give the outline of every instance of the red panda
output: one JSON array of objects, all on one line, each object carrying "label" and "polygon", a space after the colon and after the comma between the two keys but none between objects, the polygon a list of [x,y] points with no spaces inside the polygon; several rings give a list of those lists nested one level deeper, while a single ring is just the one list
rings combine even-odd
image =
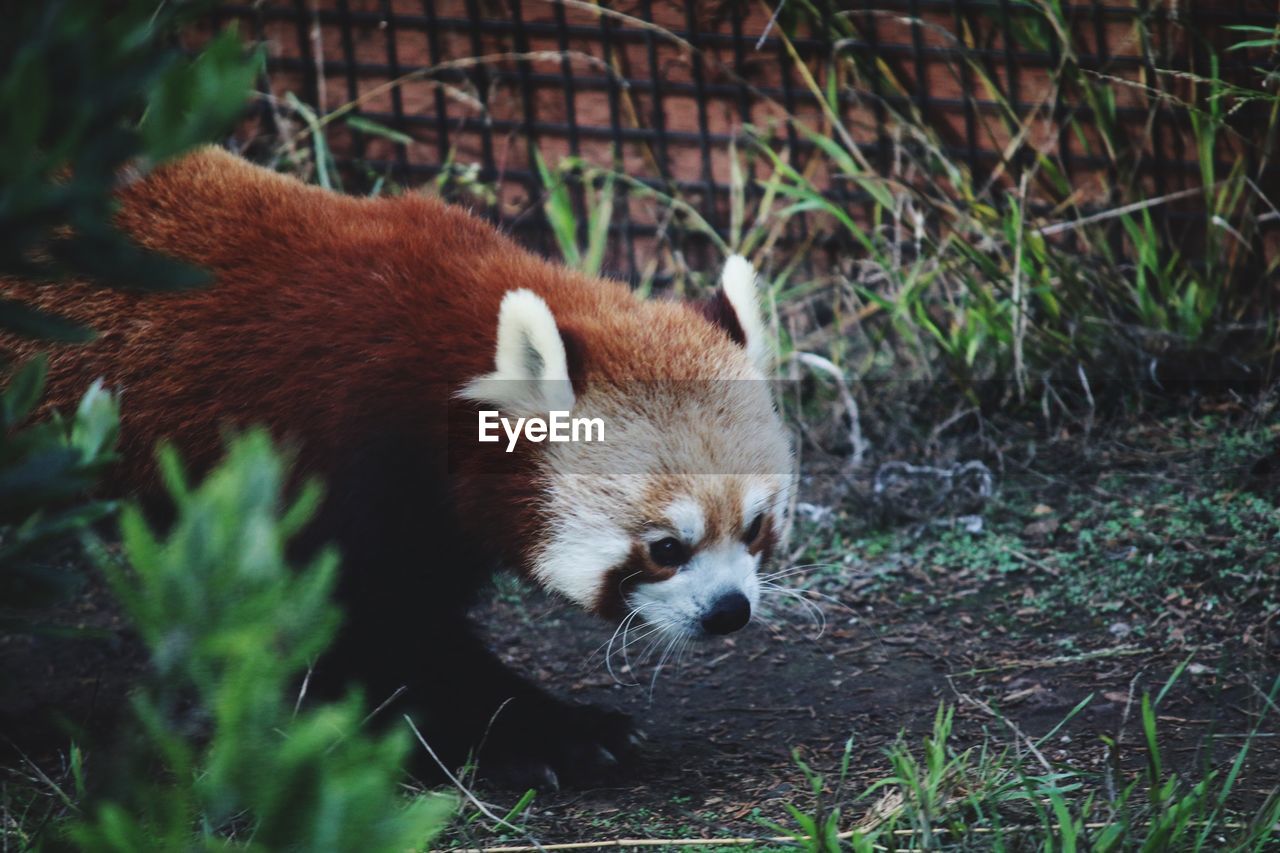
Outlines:
[{"label": "red panda", "polygon": [[[730,633],[748,622],[761,594],[756,573],[777,544],[792,479],[793,455],[764,378],[769,350],[750,263],[731,257],[715,296],[699,304],[640,299],[623,284],[576,273],[527,252],[478,217],[423,195],[362,199],[325,192],[210,147],[161,167],[119,189],[118,225],[141,245],[210,270],[215,281],[207,289],[147,296],[72,283],[50,287],[2,280],[0,290],[84,322],[100,333],[94,342],[53,352],[47,406],[66,409],[98,377],[122,394],[122,457],[108,488],[143,498],[156,493],[153,447],[167,438],[197,470],[216,461],[225,429],[260,423],[297,448],[298,470],[324,479],[327,496],[300,549],[335,542],[344,559],[339,592],[347,617],[334,649],[316,670],[337,686],[354,679],[375,703],[397,692],[438,754],[456,764],[483,741],[478,767],[491,778],[521,786],[587,778],[614,764],[634,743],[629,721],[620,714],[558,700],[500,665],[468,626],[466,611],[494,569],[509,568],[607,619],[636,618],[675,638]],[[515,418],[565,410],[604,423],[604,441],[489,443],[478,440],[478,413],[490,410]],[[3,338],[9,356],[22,356],[32,346]]]}]

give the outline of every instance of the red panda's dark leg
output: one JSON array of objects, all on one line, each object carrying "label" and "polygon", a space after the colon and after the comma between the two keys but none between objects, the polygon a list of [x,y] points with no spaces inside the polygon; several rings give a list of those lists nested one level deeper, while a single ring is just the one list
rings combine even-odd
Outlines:
[{"label": "red panda's dark leg", "polygon": [[[572,784],[598,779],[616,766],[631,751],[633,731],[628,717],[622,713],[560,700],[515,673],[498,660],[466,625],[458,625],[447,638],[441,637],[438,657],[412,684],[404,697],[424,737],[441,758],[455,767],[470,758],[476,761],[480,777],[511,788],[555,787],[561,782]],[[436,776],[430,756],[423,750],[413,765]]]},{"label": "red panda's dark leg", "polygon": [[[559,700],[506,667],[484,644],[461,613],[426,608],[381,622],[360,612],[335,649],[319,666],[329,674],[342,673],[345,681],[362,685],[368,707],[377,707],[391,697],[397,698],[380,711],[379,723],[387,727],[403,725],[402,716],[408,713],[439,758],[452,770],[476,759],[481,777],[511,788],[545,788],[597,779],[615,766],[631,749],[632,728],[624,714]],[[426,750],[415,744],[412,770],[425,779],[440,780],[439,768]],[[372,608],[386,620],[395,610],[389,604]]]},{"label": "red panda's dark leg", "polygon": [[[453,511],[440,486],[440,474],[398,442],[375,445],[349,458],[349,464],[330,475],[327,502],[308,535],[311,546],[330,538],[342,553],[339,595],[345,619],[334,647],[318,664],[315,683],[330,694],[352,683],[362,685],[367,705],[375,708],[394,695],[398,698],[379,713],[381,723],[400,725],[402,714],[409,713],[440,758],[454,769],[478,752],[481,775],[515,787],[542,786],[594,777],[624,756],[632,732],[624,715],[560,701],[506,668],[473,632],[465,615],[496,563],[481,544],[461,540]],[[419,747],[414,768],[436,777],[434,762]]]}]

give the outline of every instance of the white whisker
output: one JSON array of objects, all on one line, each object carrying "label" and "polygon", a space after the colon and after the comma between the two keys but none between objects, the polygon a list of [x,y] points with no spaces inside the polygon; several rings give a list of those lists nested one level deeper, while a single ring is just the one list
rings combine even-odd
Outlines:
[{"label": "white whisker", "polygon": [[614,643],[621,631],[623,648],[625,648],[627,641],[627,635],[632,623],[640,615],[640,608],[631,611],[623,620],[608,642],[604,657],[605,668],[615,683],[623,683],[614,670],[612,662]]},{"label": "white whisker", "polygon": [[836,597],[815,589],[795,587],[785,587],[780,584],[762,580],[762,587],[766,586],[772,590],[779,591],[785,590],[798,594],[822,599],[857,616],[856,611],[843,601]]},{"label": "white whisker", "polygon": [[[605,668],[615,683],[637,685],[637,681],[626,682],[619,677],[613,665],[613,659],[620,651],[623,656],[624,666],[630,669],[630,662],[627,656],[627,651],[630,646],[655,632],[657,628],[648,624],[643,617],[645,611],[653,607],[649,604],[642,604],[629,611],[619,623],[608,640],[595,650],[589,658],[593,658],[603,650],[603,660]],[[642,627],[636,632],[638,619]]]},{"label": "white whisker", "polygon": [[839,568],[839,564],[831,563],[813,563],[793,566],[760,576],[760,581],[771,581],[808,572],[813,570],[832,569]]},{"label": "white whisker", "polygon": [[668,635],[666,646],[655,668],[650,681],[648,700],[651,704],[659,675],[666,664],[677,644],[682,642],[684,638],[678,635]]},{"label": "white whisker", "polygon": [[825,633],[826,621],[825,612],[806,596],[813,591],[784,587],[770,583],[761,583],[762,598],[769,596],[783,597],[797,601],[804,609],[818,629],[818,633],[813,639],[819,638]]}]

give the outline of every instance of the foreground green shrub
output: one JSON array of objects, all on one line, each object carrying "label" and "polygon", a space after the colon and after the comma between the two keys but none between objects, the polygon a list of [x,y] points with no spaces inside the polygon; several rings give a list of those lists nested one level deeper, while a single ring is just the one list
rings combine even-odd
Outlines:
[{"label": "foreground green shrub", "polygon": [[[0,3],[6,26],[0,27],[0,122],[0,277],[20,276],[58,287],[60,278],[75,277],[114,286],[148,289],[190,287],[207,279],[205,272],[143,250],[114,228],[114,189],[126,166],[137,172],[218,136],[232,125],[248,98],[259,61],[246,55],[235,32],[226,32],[193,57],[172,43],[177,27],[209,6],[209,0],[101,2],[97,0],[51,0],[38,3]],[[44,385],[45,361],[14,365],[8,342],[0,351],[0,373],[7,374],[8,386],[0,406],[0,630],[40,630],[30,612],[65,599],[84,580],[62,553],[79,530],[110,515],[114,504],[100,501],[76,505],[112,457],[117,422],[115,401],[98,386],[89,390],[75,415],[30,425]],[[19,300],[0,298],[0,334],[63,342],[90,340],[93,331]]]},{"label": "foreground green shrub", "polygon": [[[6,24],[0,31],[0,164],[0,273],[50,281],[73,276],[129,288],[166,289],[198,285],[208,277],[200,271],[141,249],[113,226],[113,190],[126,166],[138,172],[225,133],[244,109],[260,62],[247,57],[234,31],[225,32],[193,58],[176,47],[171,37],[183,23],[212,5],[206,0],[125,0],[111,4],[93,0],[51,0],[38,3],[0,3]],[[31,337],[69,341],[90,339],[92,331],[17,301],[0,298],[0,329]]]},{"label": "foreground green shrub", "polygon": [[[249,96],[259,59],[246,55],[235,32],[222,33],[194,57],[177,48],[173,35],[184,22],[206,10],[212,0],[121,0],[57,0],[9,3],[0,1],[0,144],[0,275],[33,279],[55,288],[65,276],[138,289],[172,289],[200,284],[206,273],[141,249],[113,226],[114,190],[126,168],[137,173],[224,133],[239,116]],[[0,297],[0,371],[9,383],[0,401],[0,630],[52,632],[35,614],[66,600],[85,580],[68,555],[78,533],[114,512],[113,502],[83,500],[112,457],[117,425],[116,401],[99,387],[90,388],[76,412],[35,424],[29,421],[43,393],[45,362],[41,359],[13,365],[10,335],[61,342],[90,340],[94,331],[19,300]]]},{"label": "foreground green shrub", "polygon": [[88,390],[70,419],[57,416],[29,425],[27,419],[40,398],[44,386],[46,361],[37,357],[15,373],[0,399],[0,630],[41,630],[31,612],[62,600],[78,587],[83,577],[57,559],[57,549],[67,536],[109,516],[115,505],[108,501],[80,502],[81,496],[113,458],[119,417],[116,400],[97,383]]},{"label": "foreground green shrub", "polygon": [[286,507],[282,499],[287,467],[264,433],[254,432],[232,442],[226,461],[196,488],[186,484],[174,452],[162,452],[162,470],[178,516],[166,535],[154,530],[135,506],[122,511],[123,560],[105,553],[100,558],[111,585],[153,656],[152,682],[133,699],[139,734],[116,760],[110,791],[69,834],[82,849],[123,851],[244,848],[250,850],[401,850],[422,848],[452,809],[450,799],[426,795],[407,802],[396,790],[401,764],[409,747],[406,731],[378,739],[360,732],[363,711],[358,698],[300,710],[296,690],[308,666],[331,640],[340,616],[330,599],[339,560],[330,550],[295,572],[285,562],[285,543],[310,518],[319,496],[313,485]]}]

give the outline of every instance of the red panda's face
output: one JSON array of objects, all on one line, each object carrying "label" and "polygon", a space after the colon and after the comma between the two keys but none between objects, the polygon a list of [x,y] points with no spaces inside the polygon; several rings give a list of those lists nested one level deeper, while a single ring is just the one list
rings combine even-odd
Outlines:
[{"label": "red panda's face", "polygon": [[758,380],[714,380],[648,388],[643,394],[613,388],[598,394],[589,389],[579,402],[583,411],[601,416],[612,432],[602,444],[553,446],[547,449],[546,536],[533,556],[533,574],[545,585],[604,617],[622,619],[632,615],[671,635],[692,636],[729,633],[745,625],[760,600],[759,569],[768,562],[783,530],[790,489],[792,460],[786,434],[775,412],[766,383]]},{"label": "red panda's face", "polygon": [[[500,312],[496,370],[464,387],[462,395],[515,412],[570,409],[572,417],[598,419],[604,424],[604,441],[539,445],[540,533],[526,551],[528,572],[544,586],[607,618],[643,621],[672,639],[730,633],[748,623],[760,599],[759,570],[770,558],[783,533],[793,474],[793,456],[764,374],[766,344],[756,302],[754,269],[741,257],[728,262],[713,311],[704,314],[729,334],[707,334],[707,326],[697,326],[697,340],[711,341],[712,353],[691,350],[660,375],[664,362],[651,351],[671,342],[652,338],[626,369],[588,373],[587,381],[570,382],[562,338],[548,307],[529,290],[509,293]],[[707,322],[689,311],[680,322],[696,324]]]}]

